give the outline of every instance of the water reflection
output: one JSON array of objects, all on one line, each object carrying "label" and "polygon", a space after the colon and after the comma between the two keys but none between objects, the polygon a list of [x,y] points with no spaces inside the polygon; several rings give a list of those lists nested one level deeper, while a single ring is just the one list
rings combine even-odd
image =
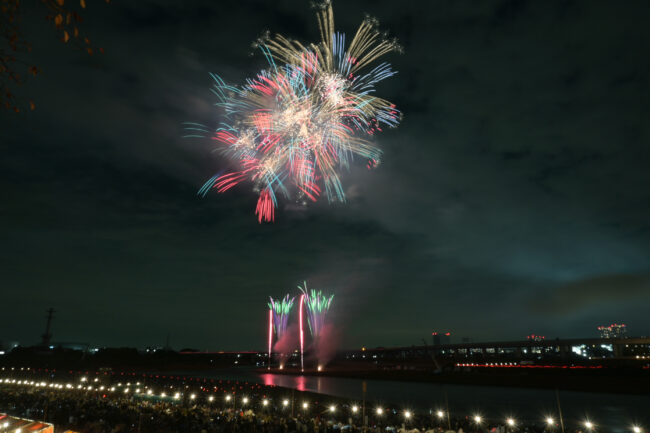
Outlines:
[{"label": "water reflection", "polygon": [[[445,385],[430,383],[367,380],[367,401],[376,402],[381,405],[396,405],[414,410],[425,411],[435,414],[437,410],[444,410],[447,406],[447,400],[452,415],[463,415],[481,413],[486,416],[499,417],[511,416],[516,419],[543,420],[550,416],[557,417],[557,407],[555,391],[546,389],[467,386],[459,385]],[[592,419],[604,429],[613,432],[630,430],[629,426],[638,423],[642,425],[650,425],[650,395],[623,395],[559,391],[565,421],[572,425],[583,423],[585,419]],[[254,382],[304,391],[316,392],[360,401],[363,394],[363,380],[358,379],[312,376],[297,376],[266,373],[260,374],[250,370],[215,372],[212,377]]]}]

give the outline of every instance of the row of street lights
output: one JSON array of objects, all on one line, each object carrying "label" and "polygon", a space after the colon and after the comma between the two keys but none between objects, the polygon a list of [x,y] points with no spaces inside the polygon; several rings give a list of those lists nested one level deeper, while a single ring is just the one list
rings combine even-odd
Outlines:
[{"label": "row of street lights", "polygon": [[[64,389],[63,384],[30,381],[26,381],[4,378],[0,378],[0,383],[24,385],[29,385],[37,387],[46,387],[58,389]],[[77,385],[76,387],[69,383],[64,386],[69,390],[90,390],[115,392],[115,387],[106,387],[102,385],[97,387]],[[151,396],[155,396],[153,390],[148,388],[143,391],[141,388],[136,388],[132,391],[136,394]],[[169,396],[163,391],[158,397],[165,398],[169,397],[175,400],[180,400],[182,395],[179,391]],[[585,420],[582,425],[589,431],[595,431],[596,425],[590,420]],[[510,428],[517,428],[517,422],[514,418],[510,417],[505,419],[506,425]],[[472,417],[473,422],[478,426],[482,424],[485,420],[482,416],[477,414]],[[556,426],[556,420],[552,417],[546,417],[544,420],[548,427],[552,428]],[[224,398],[227,403],[233,402],[233,407],[235,407],[236,400],[234,394],[226,394]],[[633,433],[642,433],[643,429],[639,425],[634,425],[629,429]],[[413,416],[413,412],[409,410],[404,410],[403,416],[408,422]],[[441,422],[446,414],[442,410],[438,410],[434,413]],[[358,405],[353,405],[349,407],[352,414],[357,414],[360,409]],[[242,406],[246,406],[250,403],[250,399],[245,396],[240,399]],[[375,410],[375,414],[380,417],[384,414],[384,409],[378,406]],[[325,412],[336,413],[337,409],[336,405],[330,405]],[[263,407],[268,407],[270,403],[269,398],[264,398],[261,402]],[[291,402],[287,399],[283,399],[281,402],[283,408],[287,408]],[[309,410],[309,403],[305,401],[301,405],[303,410]],[[124,389],[123,393],[127,394],[131,391],[129,382]],[[194,392],[188,396],[191,401],[196,400],[197,396]],[[209,403],[214,402],[215,397],[211,395],[206,398]],[[84,376],[80,382],[86,382],[87,380]],[[123,385],[119,382],[118,387]],[[139,381],[136,385],[140,385]]]}]

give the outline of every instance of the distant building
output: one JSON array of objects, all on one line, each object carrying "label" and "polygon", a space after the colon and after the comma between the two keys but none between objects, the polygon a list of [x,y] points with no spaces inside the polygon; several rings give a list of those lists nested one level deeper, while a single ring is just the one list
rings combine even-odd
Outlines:
[{"label": "distant building", "polygon": [[598,326],[597,328],[599,332],[601,338],[605,339],[616,338],[626,338],[627,329],[625,324],[617,324],[615,323],[607,326]]},{"label": "distant building", "polygon": [[432,334],[433,345],[437,345],[450,344],[451,342],[451,332],[441,332],[433,331]]}]

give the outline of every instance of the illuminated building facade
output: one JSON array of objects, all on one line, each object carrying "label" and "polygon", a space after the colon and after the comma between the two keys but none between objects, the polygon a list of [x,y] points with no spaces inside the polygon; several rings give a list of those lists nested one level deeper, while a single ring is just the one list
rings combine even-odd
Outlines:
[{"label": "illuminated building facade", "polygon": [[607,326],[598,326],[598,330],[601,338],[607,339],[616,338],[626,338],[627,329],[625,324],[619,324],[615,323]]}]

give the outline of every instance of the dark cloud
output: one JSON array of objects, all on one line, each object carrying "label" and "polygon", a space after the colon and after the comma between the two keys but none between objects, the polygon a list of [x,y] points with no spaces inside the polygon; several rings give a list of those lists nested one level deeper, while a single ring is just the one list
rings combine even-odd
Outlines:
[{"label": "dark cloud", "polygon": [[345,178],[349,202],[343,205],[281,203],[274,225],[258,225],[253,214],[255,196],[246,186],[222,195],[195,196],[199,187],[225,164],[207,141],[183,139],[182,121],[217,124],[208,72],[216,72],[231,82],[240,82],[264,64],[262,56],[249,56],[251,42],[266,29],[306,40],[318,37],[313,11],[303,1],[179,2],[158,1],[88,6],[85,26],[107,55],[90,57],[64,46],[38,21],[32,24],[34,55],[45,73],[20,90],[36,99],[36,112],[0,117],[1,279],[5,301],[14,307],[0,318],[1,339],[33,343],[41,333],[43,309],[52,305],[59,311],[54,326],[55,339],[87,341],[98,344],[161,344],[170,332],[173,344],[203,348],[241,349],[264,346],[264,314],[267,295],[281,295],[303,281],[336,292],[332,317],[338,322],[343,345],[415,344],[435,327],[479,339],[517,338],[532,332],[558,336],[592,335],[600,322],[626,321],[632,334],[650,333],[645,306],[648,294],[646,276],[650,269],[648,92],[650,31],[645,23],[649,7],[643,2],[574,1],[404,2],[335,2],[336,25],[350,33],[367,11],[404,44],[405,54],[390,57],[400,74],[380,88],[382,96],[395,101],[405,114],[403,125],[378,137],[386,157],[376,171],[355,166]]},{"label": "dark cloud", "polygon": [[612,310],[629,308],[630,304],[647,303],[650,299],[650,275],[606,275],[574,282],[556,287],[541,296],[536,297],[531,303],[531,309],[539,313],[548,313],[563,316],[579,314],[588,309],[599,309],[604,305],[608,305]]}]

